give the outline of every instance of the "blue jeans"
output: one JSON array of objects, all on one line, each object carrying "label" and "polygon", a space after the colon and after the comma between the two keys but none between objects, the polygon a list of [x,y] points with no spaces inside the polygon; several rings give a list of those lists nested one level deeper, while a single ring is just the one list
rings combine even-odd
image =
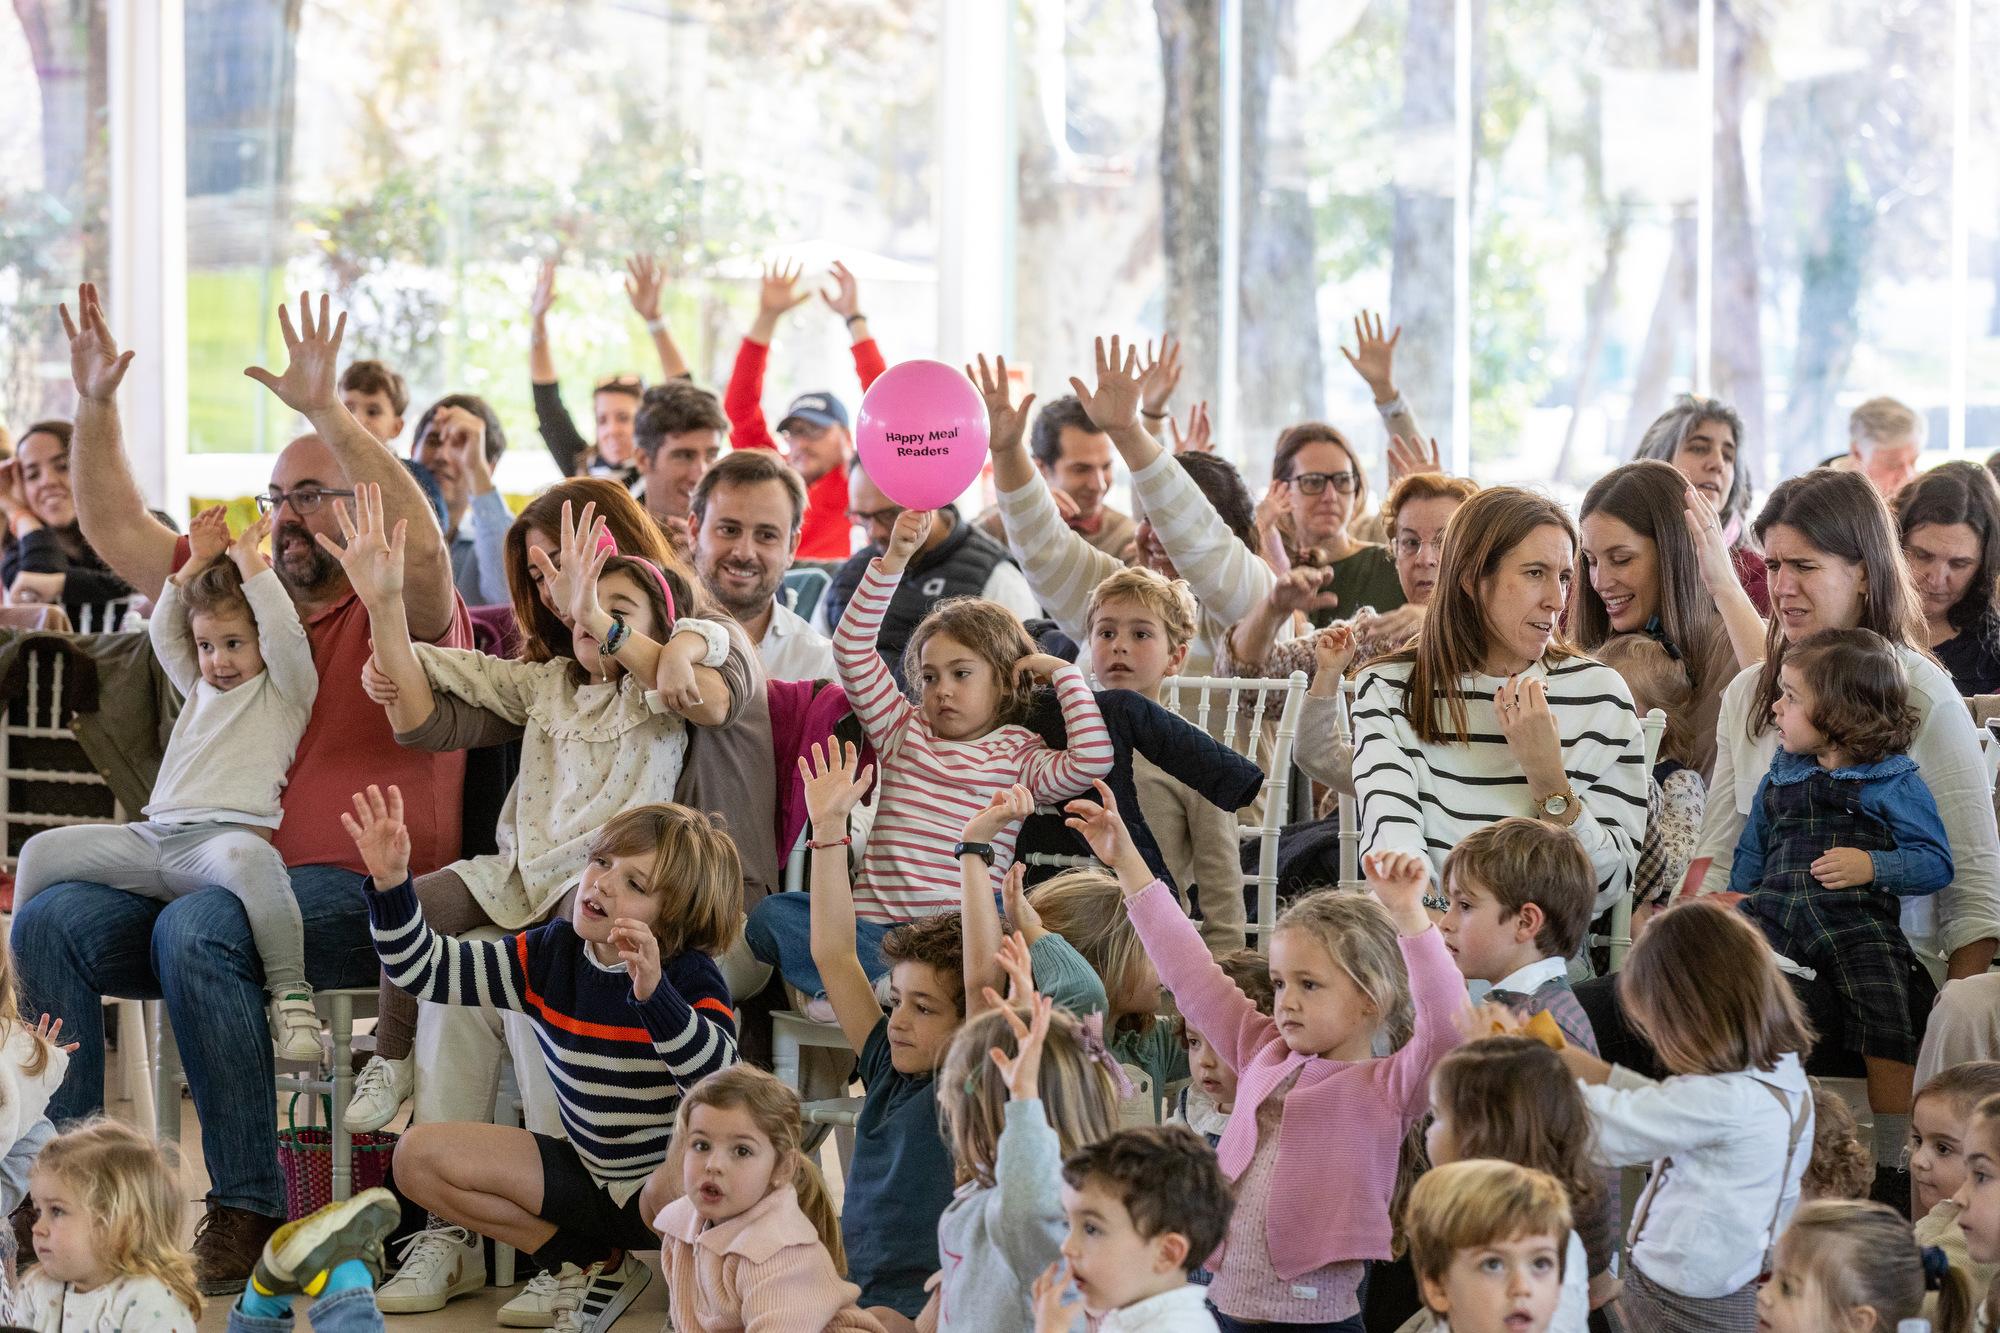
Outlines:
[{"label": "blue jeans", "polygon": [[[385,1327],[383,1318],[376,1305],[373,1287],[353,1287],[341,1291],[314,1304],[307,1312],[307,1318],[316,1333],[382,1333]],[[228,1333],[287,1333],[293,1326],[293,1318],[289,1314],[282,1318],[264,1318],[247,1315],[233,1302],[228,1315]]]},{"label": "blue jeans", "polygon": [[[276,1154],[274,1056],[266,1015],[263,967],[239,898],[223,888],[206,889],[168,904],[97,884],[69,881],[38,894],[14,919],[11,936],[26,1012],[61,1017],[64,1038],[80,1043],[47,1113],[57,1123],[99,1112],[104,1098],[104,1033],[100,997],[164,1000],[201,1125],[204,1154],[212,1182],[209,1203],[283,1218],[286,1200]],[[379,967],[367,926],[365,876],[334,865],[292,868],[290,878],[308,942],[306,976],[316,990],[375,986]]]},{"label": "blue jeans", "polygon": [[[777,968],[785,980],[810,998],[824,994],[825,986],[812,960],[810,946],[810,899],[807,891],[773,893],[765,897],[749,914],[743,931],[751,952],[758,960]],[[856,952],[871,983],[890,970],[880,953],[881,940],[894,926],[857,920]]]}]

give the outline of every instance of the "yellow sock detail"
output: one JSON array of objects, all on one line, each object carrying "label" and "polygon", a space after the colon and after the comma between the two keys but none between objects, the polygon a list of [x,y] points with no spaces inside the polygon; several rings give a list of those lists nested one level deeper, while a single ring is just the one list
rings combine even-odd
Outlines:
[{"label": "yellow sock detail", "polygon": [[307,1295],[316,1297],[323,1289],[330,1275],[328,1271],[322,1270],[309,1282],[303,1285],[303,1290]]},{"label": "yellow sock detail", "polygon": [[270,1297],[275,1297],[276,1293],[269,1290],[262,1286],[253,1273],[250,1283],[251,1288],[261,1296]]}]

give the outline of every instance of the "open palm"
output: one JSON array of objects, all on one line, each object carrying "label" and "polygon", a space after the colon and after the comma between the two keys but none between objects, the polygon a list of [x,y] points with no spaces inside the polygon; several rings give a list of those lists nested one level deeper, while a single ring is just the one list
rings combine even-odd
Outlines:
[{"label": "open palm", "polygon": [[78,290],[78,310],[74,319],[66,305],[58,308],[71,348],[72,376],[80,396],[91,401],[108,402],[113,398],[134,355],[131,351],[120,353],[107,325],[95,284],[83,283]]},{"label": "open palm", "polygon": [[281,376],[260,367],[247,367],[244,374],[262,384],[294,410],[306,416],[334,405],[339,353],[347,317],[343,311],[336,322],[330,321],[329,298],[322,293],[316,320],[308,293],[301,292],[299,300],[299,322],[295,329],[288,307],[281,305],[278,312],[281,331],[289,354],[289,363]]}]

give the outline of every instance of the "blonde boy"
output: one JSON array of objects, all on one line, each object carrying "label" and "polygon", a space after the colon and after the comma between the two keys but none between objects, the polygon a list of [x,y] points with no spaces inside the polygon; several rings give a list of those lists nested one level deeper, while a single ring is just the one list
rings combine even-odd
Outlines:
[{"label": "blonde boy", "polygon": [[1424,1303],[1447,1333],[1546,1333],[1559,1303],[1571,1216],[1563,1187],[1551,1176],[1504,1161],[1469,1160],[1435,1168],[1419,1180],[1409,1199],[1405,1226],[1412,1263]]}]

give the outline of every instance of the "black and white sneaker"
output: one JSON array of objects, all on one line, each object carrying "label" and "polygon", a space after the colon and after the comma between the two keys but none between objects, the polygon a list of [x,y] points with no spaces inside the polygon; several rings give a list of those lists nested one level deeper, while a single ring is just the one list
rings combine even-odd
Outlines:
[{"label": "black and white sneaker", "polygon": [[628,1251],[614,1267],[601,1262],[580,1270],[573,1264],[564,1264],[557,1276],[557,1289],[551,1304],[554,1333],[595,1333],[608,1328],[633,1304],[650,1282],[651,1271]]}]

